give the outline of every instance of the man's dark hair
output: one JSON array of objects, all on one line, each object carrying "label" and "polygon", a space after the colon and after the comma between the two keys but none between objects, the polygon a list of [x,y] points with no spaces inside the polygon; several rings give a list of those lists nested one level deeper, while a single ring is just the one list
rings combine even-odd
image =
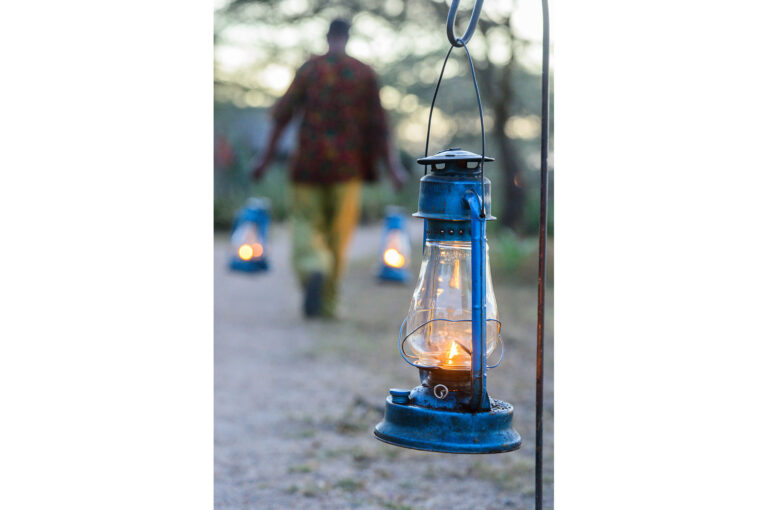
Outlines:
[{"label": "man's dark hair", "polygon": [[349,38],[349,31],[351,26],[349,22],[341,18],[337,18],[331,21],[328,32],[328,37],[342,37]]}]

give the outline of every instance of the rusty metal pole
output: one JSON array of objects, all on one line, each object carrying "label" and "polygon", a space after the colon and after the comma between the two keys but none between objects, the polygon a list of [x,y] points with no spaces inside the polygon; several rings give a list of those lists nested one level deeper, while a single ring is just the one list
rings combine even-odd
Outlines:
[{"label": "rusty metal pole", "polygon": [[549,140],[549,13],[547,0],[542,0],[543,29],[542,86],[541,119],[541,165],[539,235],[538,279],[537,351],[536,390],[536,434],[535,457],[535,510],[542,510],[542,460],[543,426],[542,422],[543,400],[543,357],[545,302],[546,264],[548,201],[548,162]]}]

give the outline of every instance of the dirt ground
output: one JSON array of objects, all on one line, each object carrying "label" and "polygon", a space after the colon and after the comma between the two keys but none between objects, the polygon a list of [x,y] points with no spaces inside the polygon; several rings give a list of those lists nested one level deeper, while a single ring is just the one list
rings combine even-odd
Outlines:
[{"label": "dirt ground", "polygon": [[[409,388],[418,385],[418,372],[401,360],[396,346],[397,332],[409,305],[413,285],[380,284],[373,278],[380,231],[372,227],[358,229],[350,250],[350,262],[343,289],[341,318],[337,321],[307,322],[300,316],[301,297],[290,267],[290,242],[288,230],[280,226],[272,232],[270,247],[272,268],[268,273],[252,275],[228,272],[226,238],[215,238],[215,508],[220,509],[497,509],[533,509],[536,289],[534,284],[517,284],[499,268],[492,268],[507,350],[502,366],[489,372],[488,393],[515,405],[514,426],[523,438],[523,447],[515,452],[491,455],[456,455],[414,451],[377,442],[371,431],[383,415],[383,403],[391,387]],[[545,508],[553,507],[552,362],[551,325],[546,349],[545,450],[544,456]],[[412,224],[414,247],[420,246],[420,225]]]}]

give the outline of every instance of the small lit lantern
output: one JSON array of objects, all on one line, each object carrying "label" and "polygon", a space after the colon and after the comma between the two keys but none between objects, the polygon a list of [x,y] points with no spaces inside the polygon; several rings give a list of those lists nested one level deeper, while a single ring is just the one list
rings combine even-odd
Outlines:
[{"label": "small lit lantern", "polygon": [[[497,366],[503,354],[498,311],[489,270],[485,229],[485,219],[494,219],[490,214],[490,181],[482,176],[480,165],[482,156],[459,149],[450,149],[417,161],[430,167],[430,172],[420,180],[419,211],[414,215],[425,220],[423,262],[408,314],[401,327],[399,343],[400,353],[407,362],[419,369],[422,384],[411,390],[392,389],[386,402],[384,419],[375,427],[374,434],[378,439],[394,445],[423,450],[451,453],[495,453],[515,450],[521,445],[521,437],[512,427],[513,407],[508,403],[490,398],[486,390],[486,369]],[[488,358],[498,353],[498,362],[489,368]]]},{"label": "small lit lantern", "polygon": [[410,279],[411,249],[410,242],[407,235],[405,218],[400,208],[389,206],[387,210],[384,226],[380,254],[380,269],[378,275],[381,280],[404,282]]},{"label": "small lit lantern", "polygon": [[230,241],[230,259],[229,266],[232,270],[248,272],[264,271],[268,269],[268,263],[266,249],[267,234],[269,223],[269,203],[267,199],[261,198],[249,198],[246,204],[237,214],[232,229]]}]

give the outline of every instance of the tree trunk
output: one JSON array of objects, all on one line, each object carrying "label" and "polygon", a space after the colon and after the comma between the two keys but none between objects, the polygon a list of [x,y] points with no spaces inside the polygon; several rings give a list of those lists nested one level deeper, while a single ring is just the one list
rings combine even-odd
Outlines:
[{"label": "tree trunk", "polygon": [[[523,229],[525,193],[523,175],[524,166],[520,159],[517,148],[512,140],[505,135],[505,125],[512,113],[513,95],[512,80],[514,72],[514,60],[512,57],[504,66],[495,66],[489,61],[479,63],[476,70],[481,79],[480,87],[483,91],[483,95],[491,106],[494,116],[494,125],[490,134],[494,137],[500,152],[496,157],[501,169],[502,205],[501,213],[497,207],[496,213],[500,218],[500,223],[522,234]],[[487,32],[491,25],[486,21],[481,19],[479,25],[480,31],[487,40]],[[510,33],[511,39],[515,39],[514,35]]]},{"label": "tree trunk", "polygon": [[493,105],[495,121],[492,133],[499,147],[500,153],[498,159],[502,172],[501,184],[503,197],[502,202],[503,206],[500,215],[500,220],[502,224],[520,233],[522,229],[525,195],[523,177],[523,166],[520,162],[519,155],[513,141],[508,138],[504,131],[504,125],[509,116],[509,109],[505,101]]}]

